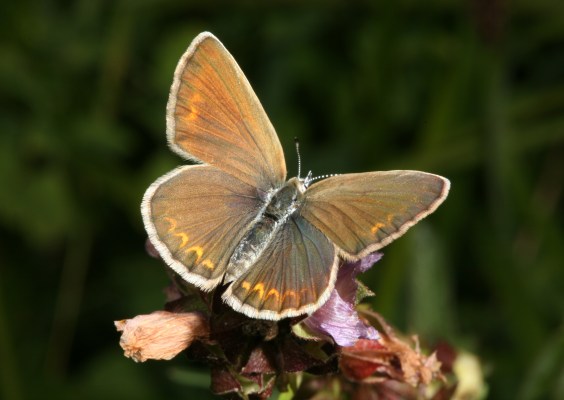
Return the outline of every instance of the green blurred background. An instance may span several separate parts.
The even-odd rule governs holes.
[[[479,355],[486,373],[491,399],[564,399],[564,228],[563,214],[564,156],[564,4],[561,0],[501,1],[398,0],[390,2],[286,2],[146,0],[102,1],[22,1],[1,3],[0,14],[0,398],[7,399],[187,398],[208,396],[206,370],[183,359],[139,364],[123,357],[112,321],[161,309],[167,280],[162,264],[146,255],[139,207],[142,194],[151,182],[183,161],[168,151],[165,138],[165,107],[175,65],[192,39],[204,29],[215,33],[240,63],[273,122],[285,150],[290,175],[297,173],[293,136],[301,139],[303,167],[317,174],[393,169],[419,169],[444,175],[452,181],[451,195],[438,211],[385,250],[385,258],[362,278],[376,293],[373,306],[401,330],[419,333],[425,344],[443,340]]]

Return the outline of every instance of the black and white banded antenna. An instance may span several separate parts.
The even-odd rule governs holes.
[[[314,177],[310,177],[308,184],[309,184],[317,180],[323,179],[331,177],[333,177],[341,175],[342,174],[327,174],[323,175]]]
[[[299,140],[296,136],[294,139],[298,161],[298,173],[297,177],[299,181],[303,182],[304,185],[307,189],[307,187],[311,181],[312,177],[312,173],[310,170],[308,174],[304,179],[300,178],[301,174],[301,158],[299,148]]]
[[[299,139],[296,137],[294,137],[294,139],[296,150],[298,162],[298,172],[297,176],[298,180],[301,180],[300,175],[301,177],[301,160],[299,148]]]

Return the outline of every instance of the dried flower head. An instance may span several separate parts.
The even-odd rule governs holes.
[[[122,332],[120,343],[126,356],[137,362],[143,362],[149,359],[160,359],[169,360],[190,346],[194,340],[204,338],[209,334],[209,330],[206,318],[200,313],[195,312],[181,313],[173,313],[165,311],[156,311],[147,315],[140,315],[128,320],[115,321],[115,325],[118,331]]]

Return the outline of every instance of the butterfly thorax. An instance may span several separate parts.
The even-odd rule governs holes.
[[[252,226],[231,257],[224,282],[229,282],[236,279],[251,266],[273,238],[277,230],[297,211],[303,203],[305,186],[299,178],[291,178],[280,188],[272,193],[268,199],[262,212],[255,220]]]

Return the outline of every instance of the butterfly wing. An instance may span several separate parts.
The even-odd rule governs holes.
[[[285,181],[286,169],[282,148],[274,129],[252,88],[234,59],[216,37],[205,31],[196,37],[177,65],[167,107],[167,136],[171,148],[182,157],[192,160],[211,164],[246,183],[266,191],[278,187]]]
[[[301,215],[321,231],[338,247],[345,258],[357,259],[381,248],[402,235],[417,222],[435,210],[447,196],[450,185],[448,180],[439,176],[417,171],[385,171],[342,175],[331,177],[314,184],[307,189],[305,203],[300,211]]]
[[[281,225],[274,240],[270,242],[262,253],[250,268],[227,288],[222,297],[230,306],[252,318],[257,318],[275,320],[295,316],[314,311],[326,301],[335,283],[338,261],[335,247],[322,233],[301,217],[295,215]]]
[[[170,267],[187,281],[196,285],[208,291],[219,284],[226,270],[231,255],[239,244],[263,205],[257,194],[257,189],[212,166],[206,165],[181,166],[162,177],[150,186],[144,196],[142,207],[143,220],[151,242]]]

